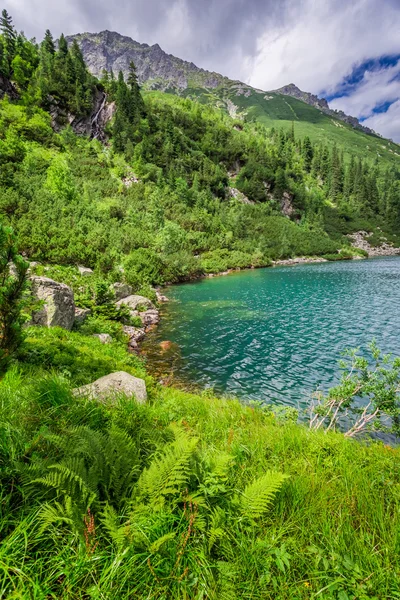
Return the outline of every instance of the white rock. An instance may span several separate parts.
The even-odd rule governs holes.
[[[99,339],[102,344],[108,344],[112,343],[113,339],[112,339],[111,335],[103,333],[104,334],[93,334],[93,337],[95,337]]]
[[[139,295],[131,295],[127,297],[120,300],[116,303],[117,307],[123,306],[124,305],[128,307],[132,311],[136,310],[138,307],[142,307],[145,309],[155,309],[154,304],[149,299]]]
[[[90,384],[86,385],[74,390],[74,394],[78,396],[87,397],[91,399],[96,399],[103,403],[115,400],[121,395],[132,397],[140,404],[144,404],[147,399],[146,385],[144,380],[133,376],[125,372],[120,372],[112,373],[101,378]]]

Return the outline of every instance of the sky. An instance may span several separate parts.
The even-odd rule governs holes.
[[[42,38],[44,29],[49,28],[56,38],[61,33],[96,32],[107,29],[129,36],[141,43],[158,44],[167,52],[194,63],[198,66],[245,82],[255,87],[268,91],[293,83],[303,90],[328,98],[331,107],[360,118],[363,123],[385,136],[400,142],[400,0],[112,0],[3,0],[2,4],[13,17],[16,27],[30,37]]]

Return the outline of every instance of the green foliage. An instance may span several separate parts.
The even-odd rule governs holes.
[[[22,331],[22,327],[23,319],[21,314],[22,302],[22,295],[25,287],[28,264],[17,252],[13,231],[8,227],[4,227],[0,222],[0,373],[5,370],[21,344],[23,338]]]
[[[245,488],[241,501],[241,506],[242,514],[247,517],[252,519],[260,517],[266,513],[270,507],[271,501],[282,486],[286,478],[287,480],[287,475],[277,472],[268,472]]]
[[[78,332],[69,332],[60,328],[45,329],[34,327],[27,329],[25,342],[19,353],[19,357],[26,367],[32,366],[36,368],[55,369],[71,380],[76,385],[86,384],[113,371],[125,371],[138,376],[144,376],[144,369],[139,359],[132,355],[127,354],[124,344],[115,343],[104,345],[96,338],[88,337]]]
[[[333,432],[311,431],[290,421],[280,422],[271,413],[260,408],[240,405],[237,401],[190,394],[171,389],[154,389],[147,407],[122,398],[112,408],[72,396],[67,383],[58,377],[22,379],[16,371],[10,371],[0,384],[1,557],[2,561],[1,595],[31,596],[32,580],[38,593],[69,599],[86,596],[190,598],[223,598],[276,599],[322,597],[332,600],[355,596],[362,598],[395,598],[400,591],[397,551],[399,470],[398,451],[375,441],[363,446]]]
[[[336,427],[344,421],[346,422],[346,436],[351,437],[367,431],[382,431],[399,436],[400,432],[400,358],[392,359],[390,355],[383,355],[374,342],[370,347],[372,364],[366,358],[359,355],[357,350],[347,352],[346,359],[340,363],[343,371],[339,385],[332,388],[326,396],[318,394],[310,407],[311,417],[311,427],[318,429],[326,425],[326,431]]]

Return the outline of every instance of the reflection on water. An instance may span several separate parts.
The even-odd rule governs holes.
[[[335,382],[338,373],[337,362],[344,349],[350,347],[365,347],[374,337],[382,351],[400,355],[399,327],[400,323],[400,257],[388,257],[374,260],[315,264],[243,272],[229,276],[209,279],[170,288],[167,292],[172,301],[164,307],[161,325],[149,338],[144,347],[151,370],[159,376],[174,373],[175,381],[195,382],[201,387],[212,387],[220,394],[236,395],[246,399],[261,399],[294,405],[304,405],[316,387],[328,388]],[[163,341],[173,342],[166,352],[158,345]]]

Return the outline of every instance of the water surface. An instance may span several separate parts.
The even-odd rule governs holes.
[[[338,368],[337,363],[346,347],[365,347],[374,338],[382,350],[400,355],[400,257],[386,257],[372,260],[314,264],[249,271],[172,287],[167,291],[171,302],[165,307],[161,325],[147,343],[150,365],[159,372],[169,370],[174,363],[179,379],[195,382],[201,387],[212,387],[219,394],[235,395],[244,399],[257,399],[282,403],[295,406],[304,406],[315,388],[327,389],[337,380]],[[171,352],[160,353],[158,343],[166,339],[176,344]]]

